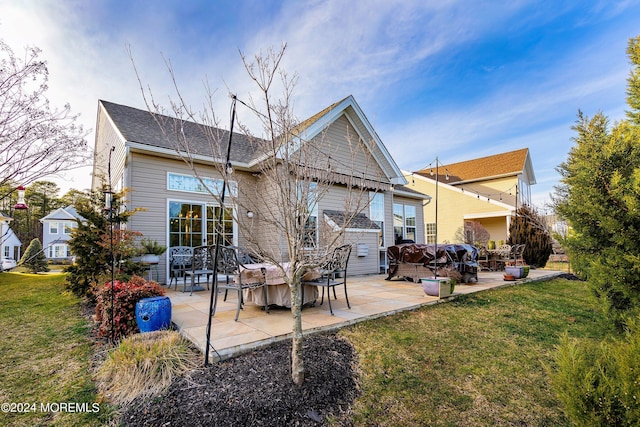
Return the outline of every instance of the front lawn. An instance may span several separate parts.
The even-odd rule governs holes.
[[[88,425],[100,425],[109,418],[110,407],[106,404],[98,404],[92,375],[91,360],[93,349],[89,336],[90,327],[82,315],[78,298],[65,290],[63,274],[36,275],[0,272],[0,402],[3,406],[0,415],[0,425],[13,426],[56,425],[65,426]]]

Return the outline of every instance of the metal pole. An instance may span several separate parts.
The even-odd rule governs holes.
[[[113,230],[113,197],[111,181],[111,162],[112,154],[115,149],[113,145],[109,153],[108,171],[109,189],[110,193],[109,214],[110,242],[110,256],[111,278],[111,328],[111,342],[115,344],[114,310],[115,312],[115,291],[114,287],[115,265],[114,253]]]
[[[435,207],[435,230],[434,253],[434,279],[437,279],[437,253],[438,231],[438,194],[439,172],[439,161],[437,156],[436,159],[436,176]]]
[[[226,161],[224,167],[224,176],[222,192],[220,199],[220,210],[217,223],[215,251],[213,261],[213,285],[210,297],[209,316],[206,331],[206,344],[204,365],[209,366],[209,355],[211,336],[212,314],[214,313],[217,302],[218,283],[217,278],[217,264],[222,237],[223,216],[225,207],[224,203],[226,192],[226,183],[228,178],[230,162],[230,154],[236,109],[236,96],[232,95],[231,120],[226,157]]]

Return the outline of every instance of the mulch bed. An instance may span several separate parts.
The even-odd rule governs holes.
[[[291,342],[287,341],[193,371],[174,382],[162,395],[155,398],[134,402],[122,411],[120,422],[126,426],[286,426],[313,426],[326,425],[329,416],[334,423],[349,424],[345,417],[359,392],[357,380],[357,354],[348,341],[333,334],[323,334],[305,337],[303,351],[306,372],[304,384],[296,387],[291,380]]]

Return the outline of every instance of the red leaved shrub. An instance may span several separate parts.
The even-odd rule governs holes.
[[[128,282],[114,281],[114,294],[113,294],[115,309],[113,318],[114,334],[115,339],[119,339],[139,331],[136,321],[135,310],[136,303],[141,299],[151,297],[164,295],[165,291],[159,284],[154,281],[149,282],[139,276],[133,276]],[[99,337],[109,336],[111,333],[111,303],[112,299],[111,288],[112,290],[111,282],[107,282],[96,291],[97,302],[96,309],[96,320],[100,322],[98,333]]]

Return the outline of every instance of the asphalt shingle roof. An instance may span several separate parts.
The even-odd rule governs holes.
[[[381,228],[378,225],[367,217],[366,214],[362,213],[357,214],[351,218],[349,222],[345,224],[347,218],[345,212],[341,211],[329,210],[324,210],[323,213],[325,215],[332,221],[340,227],[344,226],[346,228],[368,230],[376,230]]]
[[[439,166],[438,171],[439,177],[439,181],[454,184],[457,182],[479,180],[494,177],[521,173],[524,168],[528,152],[528,148],[523,148],[518,150],[484,157],[466,161]],[[431,168],[425,168],[414,173],[430,178],[436,177],[431,175]],[[448,181],[446,181],[447,172],[449,177]],[[435,168],[433,170],[435,174]]]
[[[190,144],[189,148],[192,154],[212,157],[218,159],[225,155],[229,137],[229,131],[159,114],[153,115],[147,111],[102,100],[100,101],[118,129],[127,141],[171,150],[175,150],[178,145],[177,132],[183,132]],[[257,143],[245,135],[234,132],[230,159],[234,162],[249,162],[257,156]],[[165,136],[158,122],[162,123],[167,131]]]

